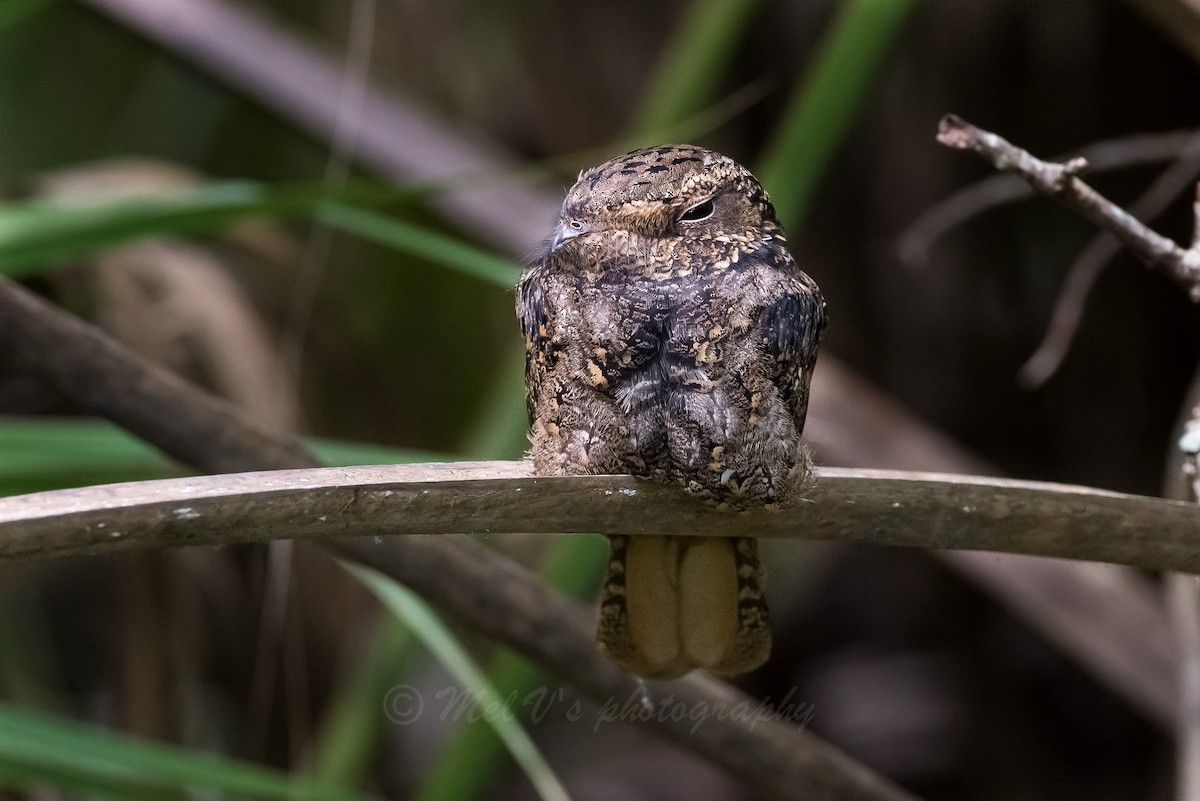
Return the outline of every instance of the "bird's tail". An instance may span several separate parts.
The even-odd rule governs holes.
[[[748,537],[612,536],[609,564],[600,609],[597,637],[602,648],[626,671],[650,678],[671,678],[698,668],[725,675],[744,673],[759,666],[769,657],[771,638],[763,590],[764,572],[758,557],[757,539]]]

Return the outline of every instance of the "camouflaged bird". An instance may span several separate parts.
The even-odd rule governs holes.
[[[793,261],[766,193],[748,170],[726,157],[698,147],[681,145],[635,151],[583,172],[566,196],[557,228],[522,274],[517,291],[517,311],[526,341],[526,385],[534,468],[537,475],[630,474],[674,484],[703,499],[734,508],[786,503],[807,477],[810,465],[801,440],[812,372],[825,322],[825,305],[817,286]],[[598,626],[599,645],[625,670],[647,677],[673,677],[699,667],[725,675],[749,671],[767,660],[771,641],[756,539],[614,535]]]

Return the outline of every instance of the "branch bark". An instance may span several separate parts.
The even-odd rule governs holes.
[[[823,469],[803,500],[786,510],[734,512],[714,509],[671,487],[626,476],[533,477],[526,462],[452,463],[277,471],[162,480],[54,491],[0,499],[0,557],[9,559],[184,545],[400,534],[483,533],[620,533],[636,535],[756,536],[837,540],[892,545],[1027,553],[1200,573],[1200,507],[1193,504],[1050,483],[894,471]]]

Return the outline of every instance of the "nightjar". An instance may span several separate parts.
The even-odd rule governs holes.
[[[524,270],[517,291],[517,310],[526,343],[526,382],[533,462],[536,475],[629,474],[675,485],[712,503],[734,508],[785,503],[805,480],[811,467],[801,440],[812,372],[827,316],[818,286],[793,261],[768,196],[750,172],[729,158],[703,148],[681,145],[638,150],[583,172],[566,196],[556,230]],[[672,677],[699,668],[726,675],[749,671],[767,660],[771,644],[757,544],[754,537],[614,536],[598,624],[598,643],[624,670],[648,677]]]

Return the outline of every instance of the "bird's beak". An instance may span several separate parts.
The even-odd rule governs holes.
[[[574,226],[570,220],[562,220],[556,228],[550,242],[550,251],[554,252],[560,249],[566,242],[587,232],[587,227],[580,224],[576,221]]]

